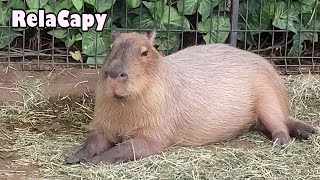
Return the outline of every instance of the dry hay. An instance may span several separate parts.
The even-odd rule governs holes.
[[[18,92],[21,88],[24,95],[28,95],[25,101],[15,105],[8,105],[1,107],[0,121],[2,125],[2,130],[11,143],[7,146],[1,148],[1,152],[16,152],[19,158],[12,162],[17,166],[24,166],[30,164],[38,164],[40,171],[39,177],[43,179],[318,179],[320,175],[320,138],[317,134],[313,139],[303,142],[293,139],[291,143],[284,149],[273,148],[271,142],[258,133],[246,133],[229,142],[221,143],[203,147],[193,147],[171,148],[161,154],[146,158],[139,161],[115,166],[111,165],[88,166],[83,164],[79,165],[63,165],[64,157],[74,151],[82,140],[85,126],[92,117],[93,100],[85,96],[81,100],[74,102],[65,98],[56,102],[46,100],[40,95],[41,87],[34,85],[28,87],[20,84],[15,87]],[[312,76],[292,76],[287,79],[288,90],[292,99],[292,115],[315,125],[320,126],[320,81]]]

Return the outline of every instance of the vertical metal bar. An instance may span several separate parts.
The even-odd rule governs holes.
[[[85,68],[84,67],[83,56],[84,55],[83,51],[80,52],[81,58],[80,62],[81,64],[81,69]],[[82,11],[81,13],[84,13],[85,11],[85,4],[84,6],[85,2],[83,2]],[[80,33],[83,38],[83,32],[81,28],[79,28]]]
[[[139,19],[140,17],[139,22],[139,32],[141,32],[141,28],[142,18],[142,10],[143,4],[142,0],[140,0],[140,15]]]
[[[287,12],[286,25],[285,40],[285,52],[284,56],[285,64],[285,72],[287,75],[288,71],[287,56],[288,40],[288,32],[289,34],[288,30],[288,26],[289,14],[290,5],[290,1],[287,1]]]
[[[11,58],[10,60],[11,52],[11,43],[9,43],[8,46],[8,69],[10,66]],[[10,33],[11,28],[11,24],[9,19],[8,29]],[[7,27],[5,25],[2,27]]]
[[[55,28],[53,28],[52,42],[51,51],[51,64],[54,70],[55,67],[54,62],[54,53],[55,55],[54,51],[55,41],[54,32]],[[52,8],[53,14],[55,11],[55,6],[56,8],[55,3]]]
[[[274,61],[273,57],[274,55],[274,48],[275,34],[275,28],[276,27],[272,26],[272,37],[271,48],[272,46],[271,51],[271,59],[269,60]],[[276,6],[273,6],[273,12],[275,12]],[[274,0],[274,4],[276,4],[276,0]],[[271,9],[270,10],[271,12]]]
[[[212,24],[213,24],[212,19],[212,14],[213,4],[213,0],[211,0],[210,7],[210,11],[208,19],[210,20],[210,24],[209,28],[210,26],[209,30],[208,35],[209,33],[209,40],[208,44],[211,44],[212,40],[212,38],[211,34],[213,29]]]
[[[110,36],[109,37],[111,44],[112,43],[114,42],[111,42],[112,40],[112,32],[113,26],[112,28],[113,20],[114,6],[113,2],[112,1],[111,9],[110,22],[111,20],[110,27]]]
[[[37,36],[36,34],[37,38],[37,69],[40,70],[41,70],[40,67],[40,54],[39,56],[40,52],[40,41],[41,43],[40,39],[41,39],[40,33],[40,29],[39,27],[35,28],[37,29]],[[40,1],[38,1],[38,6],[40,9]],[[38,15],[38,12],[35,13]]]
[[[184,18],[183,18],[180,20],[182,21],[181,28],[181,40],[180,49],[184,48],[183,47],[184,35]],[[184,10],[185,12],[185,0],[183,0],[182,17],[183,16],[184,17],[184,12],[185,14]]]
[[[320,2],[316,1],[314,2],[315,4],[314,3],[314,8],[313,12],[314,10],[313,29],[312,48],[312,55],[311,59],[312,63],[312,70],[314,73],[315,67],[314,57],[315,49],[315,41],[314,37],[316,33],[319,33],[319,31],[316,31],[316,24],[318,12],[317,13],[318,7],[318,3]]]
[[[170,38],[169,36],[171,35],[169,35],[170,29],[170,24],[171,10],[172,3],[171,0],[168,1],[169,5],[169,9],[168,22],[167,34],[167,38],[168,42],[166,43],[167,45],[166,51],[166,55],[170,54],[169,53],[169,49],[167,48],[170,46],[168,46]],[[164,6],[165,8],[165,3]]]
[[[298,33],[299,33],[299,47],[301,44],[301,37],[302,33],[305,33],[304,29],[303,31],[303,26],[302,19],[303,15],[302,6],[300,6],[300,21]],[[298,60],[299,68],[301,68],[301,60],[300,58],[301,50],[302,49],[298,48],[298,58],[297,56]],[[294,40],[293,41],[294,43]]]
[[[125,21],[126,19],[125,26],[125,32],[129,31],[128,30],[128,3],[127,5],[126,1],[124,1],[125,5]]]
[[[257,54],[260,54],[261,42],[261,30],[262,18],[262,14],[263,0],[260,0],[260,8],[259,19],[259,23],[258,38],[258,50]]]
[[[198,40],[198,28],[194,28],[196,29],[195,32],[195,45],[199,44],[198,43],[197,38]],[[198,25],[199,21],[199,19],[198,21],[199,17],[198,8],[196,10],[196,25]],[[197,0],[197,6],[196,7],[200,6],[199,5],[199,1],[201,0]]]
[[[219,34],[220,20],[220,10],[219,12],[220,6],[220,0],[218,3],[218,9],[217,18],[218,16],[217,23],[217,33],[216,42],[214,43],[218,43],[219,38]],[[211,13],[213,13],[213,8],[211,8]]]
[[[245,25],[245,30],[244,37],[245,41],[244,45],[244,49],[247,50],[247,37],[248,33],[247,29],[248,31],[248,26],[247,21],[248,23],[249,9],[248,11],[249,7],[249,0],[247,0],[246,3],[246,8],[247,6],[246,10]],[[251,35],[252,33],[250,30],[249,34]]]
[[[95,62],[94,60],[95,64],[95,65],[96,70],[98,65],[97,56],[98,56],[97,53],[97,48],[98,50],[97,44],[98,46],[97,40],[98,36],[98,32],[94,31],[93,31],[95,34],[95,47],[94,45],[95,49],[95,56],[94,54]],[[95,11],[94,13],[97,13],[97,9],[98,8],[95,8],[94,12]],[[96,3],[95,6],[96,7],[97,7],[97,1],[94,2]]]
[[[67,69],[69,66],[69,46],[67,46],[67,50],[66,55],[67,61],[66,65],[67,63]],[[70,30],[68,26],[67,31],[67,37],[71,36],[70,35]],[[67,5],[69,8],[70,3],[69,5],[70,2],[73,3],[70,1],[69,0]]]
[[[22,66],[22,70],[24,70],[25,64],[25,40],[26,32],[24,31],[26,31],[24,27],[23,30],[23,37],[21,38],[23,38],[22,42],[23,40],[22,45],[23,57],[22,58],[23,62]],[[26,0],[24,0],[23,9],[25,12],[26,10]]]
[[[231,9],[231,32],[230,41],[230,45],[235,46],[236,46],[237,42],[237,31],[238,21],[239,5],[239,0],[232,0]]]

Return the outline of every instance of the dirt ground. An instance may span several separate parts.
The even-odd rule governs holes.
[[[1,151],[0,156],[0,179],[6,180],[13,179],[21,180],[28,179],[35,179],[39,178],[39,174],[38,167],[35,165],[30,164],[26,166],[17,166],[12,163],[13,162],[20,159],[15,153],[17,152],[13,151],[7,152]],[[10,145],[10,143],[6,134],[2,131],[1,130],[0,135],[0,147],[2,148],[6,147]],[[5,127],[2,123],[2,130]]]
[[[15,87],[15,83],[20,81],[31,82],[35,80],[40,80],[45,83],[42,87],[43,92],[48,99],[54,101],[68,96],[73,102],[78,97],[80,98],[84,95],[92,95],[94,91],[96,82],[98,78],[98,70],[94,69],[58,69],[52,72],[48,71],[37,72],[23,71],[18,71],[4,66],[0,66],[0,104],[11,102],[22,102],[24,97],[12,87]],[[2,122],[0,129],[0,180],[5,179],[10,179],[14,180],[23,179],[38,179],[39,177],[38,167],[35,165],[29,164],[25,166],[23,165],[18,166],[11,163],[21,158],[16,155],[14,151],[4,149],[10,145],[10,137],[5,132],[20,124],[3,124]],[[47,122],[43,124],[37,124],[37,126],[32,128],[40,131],[53,130],[58,131],[63,126],[59,124],[61,123],[47,124]],[[63,102],[67,104],[72,101],[67,102]]]
[[[16,81],[34,81],[36,78],[48,83],[43,86],[43,91],[46,95],[48,97],[52,98],[62,96],[80,96],[84,93],[90,93],[94,92],[95,84],[98,79],[99,70],[95,69],[58,69],[54,71],[40,71],[42,72],[19,71],[12,69],[6,67],[0,66],[0,103],[11,101],[21,101],[22,96],[12,89],[12,87]]]

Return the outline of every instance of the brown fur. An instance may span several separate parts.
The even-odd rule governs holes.
[[[80,161],[84,161],[95,164],[100,162],[117,163],[156,154],[170,146],[175,145],[185,146],[192,145],[203,145],[230,139],[243,132],[253,129],[263,132],[279,145],[287,144],[290,136],[305,139],[309,138],[315,129],[299,120],[295,119],[289,115],[289,100],[284,82],[273,67],[261,56],[223,44],[215,44],[201,45],[190,47],[168,56],[162,57],[153,46],[155,34],[133,33],[121,33],[116,39],[104,66],[101,71],[102,74],[97,84],[96,101],[94,112],[94,119],[91,125],[93,132],[93,136],[99,137],[104,136],[105,140],[95,140],[96,146],[109,148],[100,148],[98,153],[93,153],[92,147],[84,146],[68,159],[66,163],[76,163]],[[124,81],[113,80],[104,73],[107,69],[114,69],[119,66],[128,74],[128,79]],[[84,157],[83,152],[90,152]],[[123,98],[114,98],[115,95]],[[118,143],[123,143],[118,146],[114,145]],[[298,131],[304,131],[301,135]],[[111,86],[112,81],[115,85]]]

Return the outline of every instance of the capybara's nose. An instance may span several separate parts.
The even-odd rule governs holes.
[[[114,69],[110,70],[106,70],[105,73],[111,78],[116,79],[120,79],[118,80],[124,81],[128,79],[128,75],[125,71],[118,69],[120,70]]]

